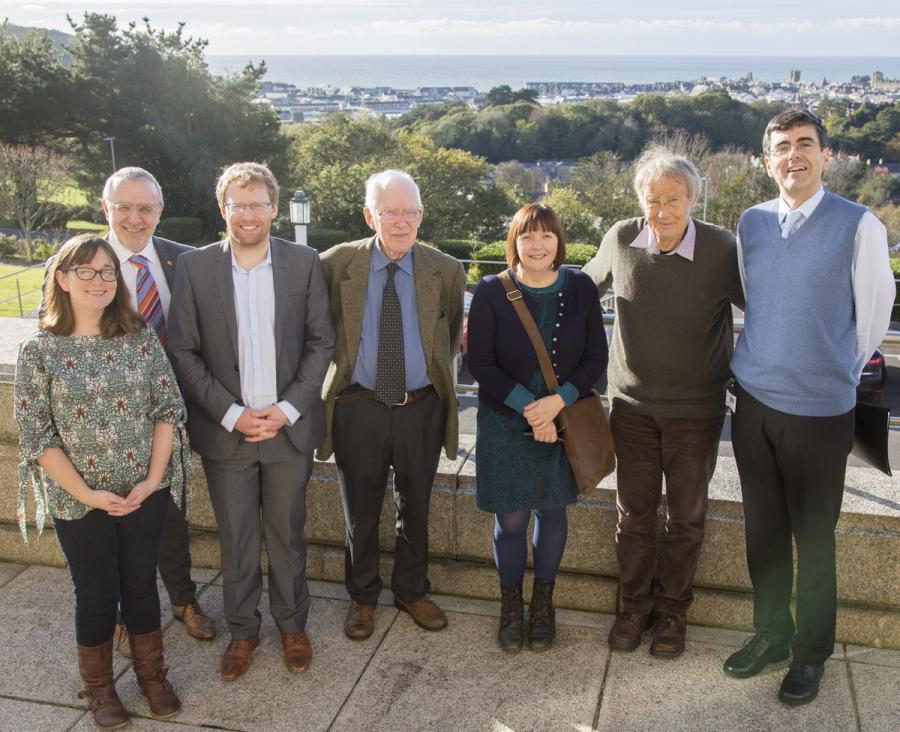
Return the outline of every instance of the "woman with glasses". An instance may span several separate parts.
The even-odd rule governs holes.
[[[588,395],[607,367],[607,344],[597,290],[587,275],[560,267],[565,260],[565,245],[560,220],[551,208],[541,203],[530,203],[515,213],[508,232],[506,255],[510,273],[541,334],[560,386],[549,394],[531,342],[498,276],[485,276],[474,294],[468,319],[468,353],[470,373],[479,383],[476,448],[477,507],[495,514],[493,548],[501,586],[501,615],[497,641],[504,650],[515,653],[523,647],[525,631],[522,586],[527,560],[526,528],[534,511],[533,554],[534,581],[527,632],[529,649],[537,651],[549,649],[555,637],[555,615],[552,598],[555,580],[567,539],[567,506],[576,502],[579,492],[554,420],[563,408]]]
[[[76,634],[79,669],[86,688],[79,696],[88,699],[96,724],[104,730],[126,725],[129,717],[115,690],[112,665],[113,637],[119,601],[128,633],[135,672],[153,718],[169,719],[179,711],[181,704],[166,676],[160,629],[160,609],[156,581],[157,556],[167,504],[166,490],[179,502],[189,481],[190,452],[184,427],[185,408],[170,366],[157,336],[132,308],[114,253],[107,241],[89,234],[69,239],[52,260],[44,284],[45,311],[38,322],[38,331],[22,344],[18,358],[15,389],[15,414],[20,432],[18,522],[26,542],[25,497],[29,488],[34,495],[38,534],[42,530],[46,514],[50,514],[73,581],[76,605]]]

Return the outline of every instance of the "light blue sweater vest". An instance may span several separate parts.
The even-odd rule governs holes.
[[[855,406],[857,338],[851,270],[856,232],[865,208],[826,191],[825,196],[802,226],[786,239],[781,238],[777,198],[743,212],[737,228],[742,250],[747,304],[744,329],[738,340],[731,365],[738,382],[751,396],[778,411],[805,416],[832,416],[845,413]]]

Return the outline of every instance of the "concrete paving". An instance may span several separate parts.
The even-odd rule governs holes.
[[[166,660],[185,707],[175,720],[165,723],[152,720],[125,658],[116,660],[117,687],[137,729],[175,732],[204,729],[269,731],[286,730],[488,730],[495,732],[527,730],[793,730],[896,730],[900,724],[900,651],[838,645],[828,665],[818,700],[794,710],[780,705],[775,695],[786,664],[775,665],[756,678],[740,681],[724,677],[720,663],[746,640],[748,634],[726,629],[690,627],[686,654],[674,661],[650,657],[647,639],[634,654],[610,653],[605,640],[612,616],[561,609],[558,614],[558,642],[548,653],[504,654],[495,643],[498,602],[436,595],[449,617],[449,628],[439,633],[426,633],[393,607],[390,593],[384,592],[376,616],[376,631],[370,639],[357,643],[344,638],[342,624],[349,602],[341,584],[311,582],[312,606],[309,628],[315,656],[307,673],[292,676],[282,665],[279,640],[263,594],[261,642],[247,675],[227,685],[218,674],[218,660],[228,641],[222,615],[221,577],[212,569],[195,572],[202,606],[216,619],[219,637],[210,643],[192,640],[170,616],[165,592],[161,591]],[[4,672],[0,677],[0,730],[92,730],[92,717],[77,695],[81,687],[76,670],[74,644],[74,603],[67,573],[64,569],[0,563],[0,637]]]

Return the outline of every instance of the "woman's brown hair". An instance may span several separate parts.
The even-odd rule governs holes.
[[[509,267],[514,270],[519,262],[519,258],[516,245],[517,238],[523,234],[535,231],[546,231],[555,234],[557,238],[557,251],[552,265],[554,270],[558,270],[565,261],[566,253],[564,237],[561,222],[552,208],[545,204],[539,202],[526,204],[516,212],[510,223],[506,245],[506,260]]]
[[[105,339],[135,333],[145,327],[144,321],[133,307],[122,277],[118,259],[110,244],[105,240],[93,234],[83,234],[74,237],[65,242],[49,262],[43,285],[45,310],[38,323],[38,327],[58,335],[71,335],[75,327],[75,320],[69,294],[57,283],[56,272],[67,272],[77,266],[90,264],[98,251],[106,253],[115,269],[117,289],[114,297],[101,316],[101,334]]]

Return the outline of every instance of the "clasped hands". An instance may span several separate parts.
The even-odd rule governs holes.
[[[558,438],[556,426],[554,420],[565,406],[564,400],[557,394],[553,394],[534,401],[524,407],[523,414],[532,430],[536,442],[555,443]]]
[[[263,409],[253,409],[245,407],[235,423],[235,429],[242,433],[246,442],[254,443],[275,437],[279,430],[288,423],[287,415],[276,405],[272,405]]]

